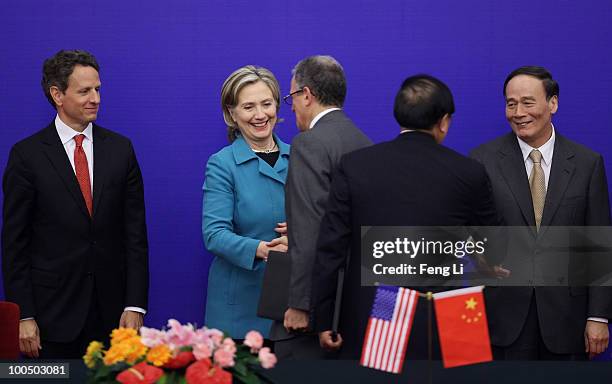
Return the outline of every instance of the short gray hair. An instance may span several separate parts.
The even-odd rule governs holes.
[[[346,80],[343,69],[336,59],[330,56],[321,55],[317,55],[303,59],[293,68],[292,73],[298,88],[308,87],[321,105],[342,107],[344,103],[347,89],[346,84]]]
[[[239,134],[239,130],[231,115],[230,110],[236,106],[238,101],[238,95],[245,86],[261,81],[269,87],[276,103],[277,114],[280,107],[280,88],[277,80],[271,71],[265,68],[252,65],[247,65],[236,70],[224,81],[221,92],[221,104],[224,120],[227,126],[228,139],[232,143]]]

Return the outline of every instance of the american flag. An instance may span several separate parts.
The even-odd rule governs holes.
[[[413,321],[418,296],[416,291],[397,287],[378,287],[365,335],[360,364],[365,367],[377,369],[393,373],[400,373],[402,368],[407,344]]]

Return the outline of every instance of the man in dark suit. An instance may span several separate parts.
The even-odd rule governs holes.
[[[342,155],[356,149],[371,145],[371,141],[358,129],[342,110],[346,94],[346,81],[343,69],[335,59],[329,56],[311,56],[300,61],[292,71],[291,92],[285,99],[295,112],[297,125],[301,132],[292,141],[285,200],[290,257],[292,261],[288,308],[285,314],[284,324],[277,322],[272,327],[271,338],[276,341],[275,352],[279,358],[321,358],[325,355],[320,348],[316,334],[309,333],[303,334],[298,333],[308,329],[312,271],[317,237],[321,218],[324,212],[333,171],[337,166]]]
[[[31,357],[56,358],[78,358],[83,355],[90,340],[107,340],[111,330],[118,326],[138,328],[142,325],[148,294],[148,251],[142,177],[131,142],[126,138],[92,123],[96,119],[100,101],[99,67],[94,57],[85,51],[59,51],[44,63],[42,85],[45,95],[57,111],[55,119],[49,126],[14,145],[10,153],[3,180],[4,201],[2,236],[2,263],[6,298],[20,305],[22,318],[20,322],[20,346],[22,353]]]
[[[355,359],[359,357],[367,322],[374,296],[374,287],[361,287],[360,239],[361,226],[445,226],[498,225],[488,178],[483,167],[475,161],[441,145],[448,132],[454,105],[452,94],[444,83],[428,75],[419,75],[405,79],[395,99],[394,114],[402,132],[396,139],[353,152],[344,156],[333,179],[327,209],[321,225],[313,278],[313,303],[316,330],[320,331],[321,344],[335,349],[342,342],[341,357]],[[348,248],[350,255],[343,292],[339,331],[339,342],[334,342],[330,331],[336,291],[336,273],[346,262]],[[425,322],[416,319],[407,352],[415,351],[414,357],[426,357]]]
[[[510,259],[505,261],[503,266],[512,272],[539,263],[546,248],[548,226],[610,226],[610,212],[606,177],[601,155],[560,135],[553,126],[552,119],[558,108],[559,85],[544,67],[527,66],[514,70],[505,80],[506,117],[513,131],[477,148],[470,154],[484,165],[491,179],[497,208],[507,225],[530,227],[525,241],[511,243]],[[607,320],[612,313],[612,292],[606,287],[554,287],[538,286],[534,287],[497,287],[484,290],[495,359],[586,359],[585,351],[592,355],[603,352],[609,343]]]

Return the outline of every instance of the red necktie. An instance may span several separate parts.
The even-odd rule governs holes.
[[[86,135],[81,134],[74,137],[76,147],[74,153],[74,157],[75,173],[90,216],[92,216],[93,207],[91,191],[91,187],[88,164],[86,155],[82,147],[82,143]]]

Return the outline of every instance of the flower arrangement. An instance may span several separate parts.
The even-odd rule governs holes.
[[[243,344],[238,345],[221,331],[204,327],[197,329],[191,324],[184,325],[172,318],[168,323],[168,328],[160,330],[152,328],[142,327],[139,335],[135,330],[127,328],[119,328],[112,331],[110,345],[106,351],[103,344],[97,341],[90,342],[83,360],[90,370],[89,383],[103,383],[116,381],[125,384],[150,384],[154,383],[163,384],[179,383],[194,384],[229,384],[235,378],[246,384],[256,384],[261,382],[257,372],[257,367],[268,369],[273,367],[277,360],[269,348],[263,346],[263,337],[258,331],[251,331],[247,333]]]

